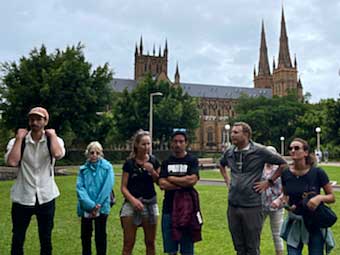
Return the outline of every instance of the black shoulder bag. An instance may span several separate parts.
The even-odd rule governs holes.
[[[313,191],[310,192],[304,192],[303,197],[303,202],[302,202],[304,210],[303,217],[304,222],[307,229],[310,230],[318,229],[323,228],[328,228],[334,225],[337,220],[337,216],[331,208],[322,203],[314,210],[313,211],[308,208],[307,204],[310,199],[319,194]],[[317,177],[317,171],[314,170],[312,173],[312,178],[310,179],[314,182]]]

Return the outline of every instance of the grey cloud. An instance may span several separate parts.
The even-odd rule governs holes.
[[[74,1],[58,0],[45,1],[41,0],[23,1],[13,0],[0,3],[1,16],[2,30],[5,35],[0,42],[0,61],[11,60],[18,60],[20,56],[25,55],[33,48],[45,43],[50,51],[80,42],[86,45],[85,52],[87,59],[96,66],[108,62],[115,72],[117,77],[133,78],[133,60],[135,43],[139,41],[139,36],[143,35],[145,50],[151,52],[155,42],[157,53],[159,45],[163,48],[166,37],[169,45],[169,77],[173,78],[176,62],[179,62],[182,81],[237,86],[252,86],[253,66],[257,65],[259,52],[261,21],[265,22],[269,61],[275,56],[277,62],[280,30],[281,10],[281,1],[257,0],[222,1],[218,0],[204,1],[191,0],[185,1],[175,0],[171,1],[153,0],[144,1],[134,0],[72,0]],[[317,101],[321,98],[338,96],[330,88],[339,88],[340,78],[336,73],[340,67],[338,46],[340,39],[337,26],[340,22],[340,3],[335,0],[322,1],[316,0],[302,1],[286,0],[284,4],[291,56],[297,55],[299,72],[306,91],[312,92],[312,101]]]

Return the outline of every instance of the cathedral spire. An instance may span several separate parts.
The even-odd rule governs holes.
[[[140,55],[143,55],[143,40],[141,35],[140,42]]]
[[[153,56],[155,56],[155,44],[153,44]]]
[[[266,42],[264,25],[264,21],[262,20],[261,40],[260,48],[260,52],[258,70],[258,75],[263,75],[265,76],[270,75],[270,71],[268,59],[267,48]]]
[[[161,57],[161,46],[159,46],[159,57]]]
[[[288,44],[288,40],[285,21],[284,10],[282,6],[281,30],[280,37],[279,56],[278,64],[278,68],[283,67],[288,68],[292,68],[292,65],[289,50]]]
[[[165,44],[164,54],[163,54],[166,58],[168,54],[168,51],[167,38]]]
[[[179,84],[180,82],[180,77],[178,65],[178,61],[176,65],[175,80],[175,84]]]

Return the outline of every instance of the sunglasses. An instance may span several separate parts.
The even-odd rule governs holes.
[[[297,151],[303,148],[299,146],[291,146],[288,148],[290,152],[291,151],[294,149],[294,151]]]
[[[91,156],[92,155],[96,154],[99,155],[100,153],[96,151],[90,151]]]

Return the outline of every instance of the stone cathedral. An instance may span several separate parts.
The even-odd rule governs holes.
[[[295,91],[301,100],[303,97],[303,91],[301,82],[298,78],[297,61],[295,56],[294,61],[292,65],[289,49],[284,12],[282,8],[280,39],[279,46],[279,53],[277,65],[273,59],[272,71],[270,68],[268,58],[265,32],[264,23],[262,22],[260,45],[258,68],[254,68],[254,84],[253,88],[247,87],[185,83],[180,82],[180,72],[177,64],[173,81],[171,81],[168,75],[168,44],[166,40],[163,52],[160,46],[157,53],[154,45],[152,54],[146,53],[143,47],[143,41],[142,37],[139,44],[135,48],[134,79],[124,79],[116,78],[113,82],[113,88],[117,91],[121,91],[125,88],[131,90],[138,84],[138,80],[144,77],[145,74],[150,73],[155,79],[167,81],[174,86],[182,86],[185,92],[194,97],[199,99],[198,107],[200,111],[200,126],[195,132],[196,139],[190,145],[192,150],[196,150],[210,152],[218,152],[222,150],[226,142],[225,129],[225,125],[229,123],[229,118],[235,116],[234,107],[242,93],[252,97],[265,96],[263,97],[282,96],[286,95],[290,91]]]

